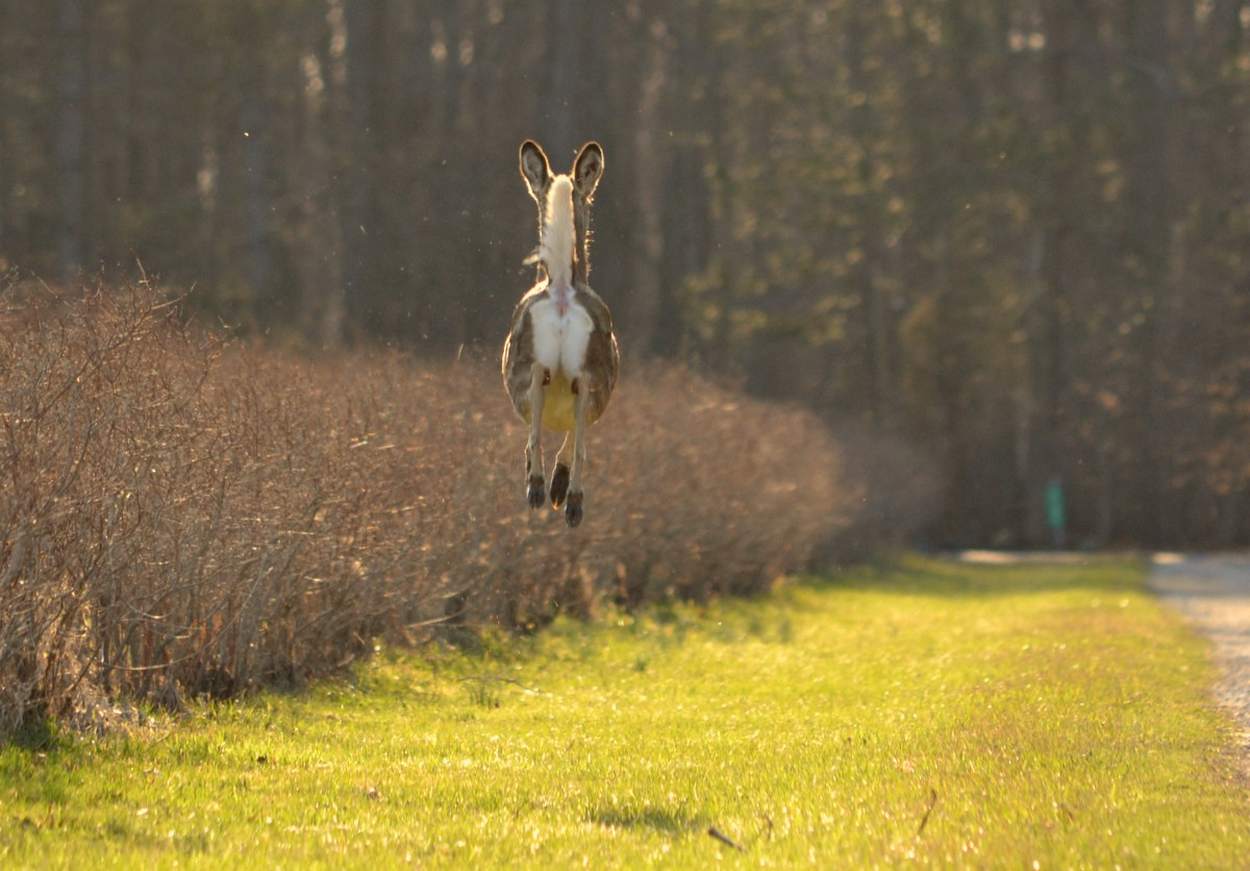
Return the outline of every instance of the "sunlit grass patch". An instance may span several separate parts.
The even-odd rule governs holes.
[[[380,656],[348,680],[320,684],[309,692],[199,707],[188,720],[155,733],[94,743],[57,736],[0,752],[0,865],[527,866],[704,866],[713,861],[834,867],[917,862],[1002,866],[1238,866],[1250,852],[1250,799],[1227,754],[1227,725],[1207,699],[1213,675],[1202,644],[1143,592],[1139,568],[1119,561],[1073,566],[979,567],[910,559],[897,566],[790,586],[761,601],[726,600],[706,607],[669,605],[588,625],[562,619],[536,636],[487,636],[469,652],[455,648]],[[708,836],[711,826],[743,850]]]

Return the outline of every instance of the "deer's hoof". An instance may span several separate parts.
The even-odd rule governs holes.
[[[545,503],[546,496],[543,477],[530,475],[527,490],[527,498],[530,509],[535,509],[540,507]]]
[[[570,468],[561,462],[554,468],[550,494],[551,501],[553,508],[559,509],[563,504],[567,495],[570,478]]]
[[[581,523],[583,516],[583,500],[584,494],[580,492],[567,493],[567,503],[565,506],[565,517],[567,525],[571,528],[575,528]]]

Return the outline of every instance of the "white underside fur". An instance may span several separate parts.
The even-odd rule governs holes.
[[[552,296],[534,302],[530,308],[535,359],[553,375],[562,374],[571,381],[581,376],[584,366],[587,346],[594,322],[583,307],[570,298],[562,315],[556,301]]]

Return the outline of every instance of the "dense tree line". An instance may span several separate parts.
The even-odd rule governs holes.
[[[1250,3],[1245,0],[823,0],[637,0],[602,4],[555,0],[167,0],[0,0],[0,256],[12,268],[49,279],[123,278],[141,267],[171,285],[194,286],[197,305],[229,322],[313,347],[372,341],[400,342],[433,357],[499,339],[513,301],[532,276],[519,265],[533,241],[533,215],[515,171],[516,145],[530,135],[563,162],[586,137],[604,143],[608,166],[596,215],[595,284],[614,305],[627,355],[681,356],[742,381],[754,393],[806,403],[836,423],[904,437],[932,455],[948,486],[930,537],[940,543],[1038,543],[1048,540],[1043,494],[1050,481],[1064,482],[1073,542],[1250,544]]]

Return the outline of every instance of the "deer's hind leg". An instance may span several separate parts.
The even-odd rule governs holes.
[[[542,365],[536,363],[532,366],[529,392],[530,406],[530,432],[526,448],[527,501],[531,509],[540,507],[546,499],[541,439],[543,409],[546,384],[550,377]]]
[[[564,504],[569,487],[571,459],[567,457],[574,444],[574,433],[570,432],[566,436],[557,454],[550,490],[550,497],[553,508],[558,509]]]
[[[584,495],[582,477],[584,471],[586,455],[585,434],[587,428],[586,417],[589,392],[584,385],[574,382],[575,401],[574,406],[575,414],[574,429],[572,433],[573,449],[572,465],[566,495],[565,516],[568,527],[577,527],[583,518],[583,507]]]

